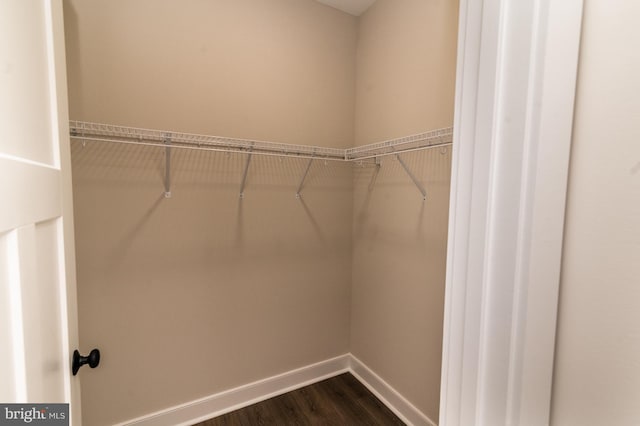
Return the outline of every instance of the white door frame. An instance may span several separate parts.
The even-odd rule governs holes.
[[[522,1],[496,0],[460,0],[460,13],[456,96],[444,329],[440,416],[440,426],[499,425],[544,425],[549,423],[558,295],[566,193],[582,16],[583,0],[542,0]]]

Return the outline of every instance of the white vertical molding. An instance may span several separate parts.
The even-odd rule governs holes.
[[[445,304],[440,412],[439,425],[474,425],[476,412],[477,378],[480,330],[479,326],[482,303],[482,282],[486,237],[486,206],[488,202],[490,156],[495,103],[494,99],[496,72],[498,58],[497,43],[500,15],[499,1],[491,0],[460,0],[460,11],[453,150]]]
[[[530,173],[527,177],[531,184],[527,184],[528,238],[521,243],[527,249],[522,256],[522,264],[526,264],[517,278],[521,297],[513,302],[517,317],[514,325],[515,335],[513,346],[520,369],[514,371],[511,393],[515,399],[508,420],[510,424],[533,425],[549,425],[555,345],[556,324],[567,189],[567,185],[582,23],[583,0],[546,1],[547,14],[543,32],[538,35],[538,42],[543,46],[538,63],[536,94],[529,109],[532,113],[527,134],[530,141]]]
[[[548,425],[553,367],[554,342],[568,164],[581,24],[582,0],[515,2],[505,0],[461,1],[452,182],[445,310],[440,425]]]

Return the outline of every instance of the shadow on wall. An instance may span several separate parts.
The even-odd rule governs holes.
[[[221,256],[266,255],[286,249],[301,254],[308,250],[312,253],[344,244],[343,228],[350,209],[352,168],[350,164],[314,161],[307,175],[298,200],[295,195],[307,167],[307,160],[258,156],[254,155],[247,173],[244,198],[240,198],[240,188],[247,159],[246,155],[173,149],[171,161],[171,198],[164,198],[165,148],[72,140],[72,158],[75,190],[79,195],[78,201],[88,206],[89,213],[84,212],[78,220],[91,220],[97,225],[108,229],[109,238],[119,237],[110,256],[112,267],[125,259],[131,249],[154,234],[172,235],[174,250],[190,250],[190,240],[198,240],[209,234],[215,243],[206,244],[210,257]]]
[[[102,416],[105,399],[121,407],[130,407],[130,401],[147,401],[146,412],[167,407],[164,398],[178,393],[180,400],[188,401],[254,380],[344,353],[348,345],[348,314],[351,271],[352,199],[352,168],[350,164],[313,162],[299,200],[294,197],[308,161],[254,156],[248,171],[244,198],[240,200],[240,186],[246,162],[246,155],[173,150],[171,198],[164,198],[164,148],[145,147],[75,140],[71,143],[77,256],[80,338],[82,347],[99,346],[106,354],[101,368],[82,378],[83,404],[89,416]],[[139,414],[132,410],[110,424]],[[189,363],[184,360],[185,350],[189,352]],[[294,351],[281,349],[294,345]]]
[[[356,241],[366,235],[373,236],[382,243],[399,244],[417,240],[425,241],[434,235],[429,229],[446,229],[448,222],[448,203],[451,168],[451,148],[420,151],[402,155],[402,159],[427,192],[426,200],[422,200],[422,194],[397,159],[393,156],[382,157],[378,165],[371,163],[364,163],[354,169],[354,236]],[[407,232],[411,232],[414,238],[407,238]],[[413,226],[406,226],[412,222]]]
[[[109,267],[113,267],[118,264],[122,263],[134,242],[137,236],[143,232],[143,228],[151,219],[151,218],[165,198],[163,194],[159,194],[155,202],[153,202],[145,212],[133,223],[131,227],[125,230],[122,239],[112,252],[112,258],[107,263]]]

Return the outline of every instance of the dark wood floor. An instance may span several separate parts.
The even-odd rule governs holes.
[[[209,420],[193,426],[247,426],[270,425],[321,425],[326,426],[333,425],[337,426],[368,425],[404,425],[404,423],[355,378],[349,372],[329,379]]]

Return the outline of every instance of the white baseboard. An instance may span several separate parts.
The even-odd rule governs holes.
[[[360,381],[403,421],[409,425],[418,426],[437,426],[432,421],[359,360],[350,354],[343,355],[219,393],[120,423],[114,426],[188,426],[265,400],[349,371]]]
[[[418,409],[392,387],[357,358],[350,354],[350,373],[355,377],[377,397],[404,422],[408,425],[419,426],[436,426],[438,425]]]
[[[117,426],[133,425],[140,426],[188,426],[265,400],[308,385],[349,371],[350,354],[346,354],[337,357],[274,376],[190,402],[153,413],[118,424]]]

